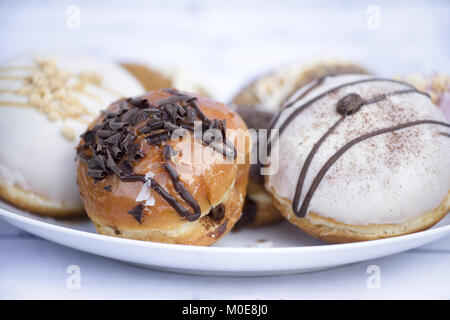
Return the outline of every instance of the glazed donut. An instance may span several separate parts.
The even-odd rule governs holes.
[[[86,211],[99,233],[112,236],[159,242],[196,245],[211,245],[229,231],[240,217],[247,187],[249,166],[248,161],[251,143],[245,124],[241,118],[222,104],[201,96],[188,94],[171,88],[150,92],[140,97],[121,100],[114,103],[85,132],[77,150],[77,182]],[[220,134],[213,139],[205,138],[209,129],[214,129]],[[192,157],[199,153],[201,158]]]
[[[186,70],[175,67],[163,67],[157,68],[141,63],[122,63],[122,66],[135,76],[141,83],[145,87],[146,91],[156,90],[166,88],[177,88],[184,91],[196,93],[209,98],[209,95],[204,87],[188,72]]]
[[[119,65],[109,61],[86,55],[73,53],[53,53],[38,52],[20,55],[0,65],[0,133],[2,140],[0,147],[0,197],[16,206],[37,214],[55,217],[66,217],[83,213],[82,205],[76,185],[74,151],[80,135],[91,121],[111,102],[125,96],[141,94],[145,90],[136,79]]]
[[[294,91],[315,80],[320,81],[324,76],[332,74],[359,73],[369,73],[365,68],[349,61],[334,59],[323,59],[308,63],[298,63],[288,65],[257,78],[238,92],[231,102],[231,106],[241,115],[249,128],[256,129],[268,129],[270,121],[286,100]],[[276,222],[282,219],[282,215],[275,206],[269,194],[264,187],[264,177],[260,174],[261,162],[251,165],[247,197],[242,218],[239,222],[239,226],[258,226]],[[255,145],[254,152],[258,150]]]
[[[433,105],[429,96],[404,82],[366,75],[342,75],[326,77],[306,93],[303,88],[293,95],[274,120],[273,128],[278,130],[278,137],[272,136],[269,143],[271,164],[277,162],[280,168],[275,174],[266,176],[266,188],[271,194],[276,205],[287,219],[312,236],[331,242],[346,242],[378,239],[402,235],[426,229],[435,224],[447,214],[450,208],[450,125],[440,110]]]

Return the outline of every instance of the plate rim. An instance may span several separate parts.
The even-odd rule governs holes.
[[[137,246],[153,248],[155,249],[180,250],[200,253],[214,251],[218,253],[253,254],[265,254],[263,253],[273,254],[300,253],[314,251],[319,252],[321,251],[326,252],[331,250],[335,251],[348,250],[355,248],[362,249],[406,241],[409,241],[426,235],[431,236],[442,233],[446,233],[450,234],[450,224],[405,235],[395,237],[365,241],[339,244],[330,244],[288,247],[272,247],[268,248],[252,247],[224,247],[202,246],[163,243],[115,237],[74,229],[25,216],[15,213],[5,208],[0,207],[0,216],[9,219],[32,226],[42,228],[60,233],[69,233],[74,236],[76,236],[103,241],[108,241]],[[29,212],[23,211],[29,214]]]

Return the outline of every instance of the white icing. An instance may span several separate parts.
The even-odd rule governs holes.
[[[439,106],[448,120],[450,120],[450,92],[445,92],[440,98],[440,102]]]
[[[293,91],[296,83],[296,80],[304,67],[303,62],[283,67],[276,71],[259,79],[255,84],[255,93],[261,103],[258,107],[262,110],[271,111],[276,111],[289,93]]]
[[[2,182],[8,185],[14,185],[19,187],[24,190],[29,190],[30,188],[26,180],[23,175],[19,172],[6,167],[2,164],[0,164],[0,178]]]
[[[18,107],[12,106],[0,106],[0,136],[3,137],[0,152],[1,178],[6,180],[10,184],[24,185],[31,191],[49,199],[73,207],[80,207],[81,203],[76,185],[75,150],[79,137],[84,131],[87,125],[74,119],[50,121],[45,114],[39,113],[34,107]],[[35,58],[54,60],[58,68],[68,70],[75,75],[83,71],[94,72],[103,77],[103,85],[119,93],[123,96],[131,96],[141,94],[144,90],[138,81],[124,69],[115,63],[94,57],[71,53],[59,53],[55,54],[41,53],[32,53],[19,56],[5,63],[0,67],[35,67]],[[88,85],[85,90],[98,97],[99,101],[83,95],[78,96],[84,106],[96,115],[119,97],[114,93]],[[21,87],[21,80],[4,80],[0,81],[0,101],[17,102],[27,103],[27,98],[13,93],[5,93],[1,91],[5,89],[14,90]],[[17,76],[31,76],[32,69],[11,70],[0,70],[0,76],[12,75]],[[61,133],[61,129],[67,125],[75,131],[75,141],[68,141]],[[12,179],[6,172],[14,172]],[[89,116],[87,120],[93,120],[94,116]]]
[[[342,155],[327,172],[313,196],[308,210],[344,223],[353,224],[363,224],[400,223],[436,208],[444,199],[450,189],[450,140],[440,133],[450,133],[449,127],[426,124],[411,127],[392,133],[388,133],[371,138],[355,145]],[[406,85],[380,81],[357,84],[340,89],[337,94],[330,94],[316,102],[295,118],[281,135],[279,142],[279,172],[267,178],[267,188],[274,188],[278,195],[293,201],[298,177],[304,162],[313,146],[340,117],[335,108],[338,100],[349,93],[357,93],[366,99],[397,90],[409,89]],[[323,143],[313,159],[307,173],[301,198],[301,203],[313,180],[326,161],[343,146],[351,140],[369,132],[411,121],[427,119],[446,122],[444,115],[427,97],[416,93],[410,93],[391,97],[380,102],[363,106],[360,111],[348,117]],[[301,105],[322,93],[341,84],[373,77],[360,75],[344,75],[326,78],[322,85],[314,89],[292,107],[283,112],[275,127],[279,127],[284,120]]]

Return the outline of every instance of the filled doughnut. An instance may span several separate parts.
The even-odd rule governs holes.
[[[0,197],[16,206],[32,212],[47,216],[64,217],[83,213],[82,204],[76,187],[74,149],[79,141],[79,136],[87,126],[110,102],[125,96],[140,94],[145,91],[138,80],[119,65],[109,61],[86,55],[71,53],[36,53],[22,54],[0,65],[0,134],[2,141],[0,148]]]
[[[352,73],[369,73],[365,68],[349,61],[341,60],[328,60],[324,59],[309,63],[298,63],[288,65],[257,78],[238,92],[231,102],[232,107],[241,115],[249,128],[257,130],[262,129],[268,129],[270,121],[293,92],[314,80],[319,81],[326,75]],[[253,156],[260,162],[252,164],[251,168],[246,201],[239,225],[258,226],[275,222],[281,220],[282,216],[274,204],[269,194],[264,187],[264,177],[261,173],[261,163],[259,156]],[[261,145],[254,145],[253,152],[257,152],[258,148],[265,148]],[[254,142],[259,141],[254,137]]]
[[[99,233],[112,236],[159,242],[196,245],[211,245],[229,231],[240,217],[247,187],[249,166],[248,159],[251,145],[246,126],[241,118],[222,104],[201,96],[189,94],[172,89],[163,89],[150,92],[139,97],[120,100],[112,104],[85,132],[77,149],[77,182],[86,211]]]
[[[286,105],[273,120],[272,127],[278,133],[269,139],[269,146],[271,165],[277,161],[279,169],[275,174],[266,176],[266,188],[274,199],[275,204],[286,218],[312,236],[331,242],[349,242],[384,238],[402,235],[426,229],[435,224],[447,214],[450,208],[450,125],[439,108],[434,107],[429,95],[404,82],[367,75],[340,75],[326,77],[307,92],[302,88],[291,97]]]

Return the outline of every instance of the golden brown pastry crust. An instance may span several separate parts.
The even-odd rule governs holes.
[[[154,205],[144,207],[144,219],[140,224],[128,212],[137,205],[136,198],[143,186],[143,182],[123,182],[115,175],[110,175],[94,184],[94,178],[87,176],[87,162],[78,159],[77,172],[77,182],[86,211],[100,233],[115,236],[143,240],[172,243],[203,245],[211,245],[232,228],[240,216],[247,186],[249,165],[247,161],[241,164],[231,160],[223,160],[223,156],[213,150],[212,155],[222,160],[209,163],[190,163],[172,162],[182,181],[201,209],[201,218],[193,222],[188,221],[180,216],[157,192],[151,191],[155,201]],[[153,179],[186,207],[190,207],[178,195],[166,170],[161,167],[163,146],[148,144],[142,139],[138,140],[145,154],[144,158],[135,163],[133,170],[137,174],[145,174],[150,170],[154,175]],[[248,140],[247,129],[241,118],[222,104],[201,96],[197,96],[197,104],[203,113],[210,119],[226,119],[227,129],[241,129]],[[171,96],[167,91],[160,90],[148,93],[144,96],[150,104]],[[225,216],[219,221],[215,221],[208,216],[211,209],[220,204],[225,204]],[[170,144],[175,150],[180,144],[193,142],[205,149],[191,134],[186,134],[181,142],[168,140],[163,144]],[[247,160],[251,141],[247,140],[245,148],[236,151]],[[110,111],[117,110],[119,104],[114,104],[107,109]],[[111,186],[111,192],[105,190],[105,186]],[[90,125],[91,129],[100,119]]]
[[[51,201],[42,196],[32,192],[24,190],[22,188],[12,185],[5,184],[0,182],[0,198],[9,203],[19,208],[44,216],[59,218],[66,218],[84,215],[83,207],[72,207],[53,201]]]
[[[158,228],[141,230],[128,228],[124,229],[117,226],[111,226],[95,221],[95,215],[90,216],[98,232],[105,235],[156,242],[193,245],[206,246],[212,245],[216,242],[224,235],[232,229],[241,216],[243,201],[241,200],[246,191],[246,187],[248,179],[248,168],[242,167],[239,171],[238,176],[234,185],[227,193],[221,203],[225,205],[226,211],[224,218],[218,221],[212,219],[210,215],[204,215],[198,220],[194,222],[181,221],[172,223],[170,228],[160,227]]]
[[[158,90],[158,89],[174,87],[175,85],[173,79],[159,71],[148,66],[143,64],[133,63],[122,63],[121,65],[136,77],[143,86],[145,87],[146,91]],[[197,93],[205,97],[209,97],[209,95],[205,89],[199,86]],[[179,89],[184,89],[182,88],[176,88]]]
[[[308,234],[316,238],[332,243],[342,243],[363,241],[387,238],[404,235],[428,229],[437,223],[446,216],[450,209],[450,190],[447,196],[438,207],[417,217],[410,219],[404,223],[398,224],[380,224],[358,225],[351,225],[338,222],[333,219],[321,216],[314,212],[309,212],[304,218],[300,218],[295,215],[292,210],[292,202],[287,199],[280,197],[272,188],[271,193],[275,204],[289,222],[299,227]]]
[[[132,63],[122,63],[121,65],[136,77],[146,90],[147,91],[158,90],[158,89],[171,87],[171,81],[161,73],[144,65],[140,64]]]

